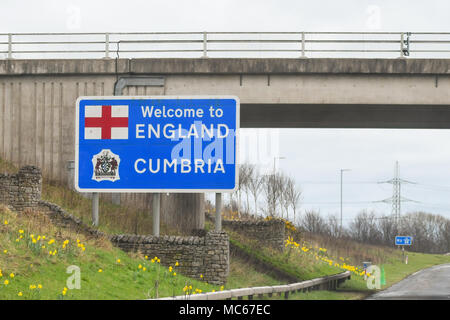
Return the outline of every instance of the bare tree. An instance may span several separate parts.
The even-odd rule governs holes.
[[[258,213],[258,197],[264,182],[263,178],[256,169],[254,169],[251,174],[249,178],[248,185],[248,191],[252,194],[254,201],[254,205],[255,215],[259,214]]]
[[[238,210],[237,210],[240,217],[241,207],[241,191],[246,189],[249,180],[249,176],[250,172],[254,169],[248,164],[245,163],[239,166],[239,176],[238,191],[237,189],[238,195]]]
[[[307,210],[301,221],[301,225],[303,229],[304,229],[308,232],[321,234],[326,233],[325,222],[323,218],[321,216],[319,212],[312,210]]]
[[[279,175],[278,173],[279,179],[279,186],[280,190],[279,199],[279,203],[281,215],[282,218],[284,218],[284,212],[286,215],[286,219],[288,218],[289,202],[289,200],[287,194],[287,190],[289,182],[289,178],[284,175],[284,174],[280,173]]]
[[[378,229],[381,234],[382,242],[384,244],[389,244],[387,245],[394,243],[395,236],[398,235],[397,226],[395,223],[395,221],[394,217],[390,216],[383,216],[385,217],[380,217],[378,220]]]
[[[293,179],[289,178],[287,182],[286,191],[286,196],[288,205],[293,208],[293,220],[295,223],[296,219],[296,210],[299,204],[300,199],[302,192],[295,187],[295,182]]]
[[[246,178],[246,182],[244,186],[244,188],[246,196],[246,211],[248,215],[250,212],[250,198],[249,200],[250,188],[251,182],[255,174],[256,170],[256,169],[255,165],[249,164],[248,163]]]
[[[380,233],[377,226],[376,217],[374,212],[367,212],[366,210],[362,210],[354,219],[350,224],[350,234],[355,240],[367,243],[375,244],[381,242]]]
[[[263,186],[263,191],[265,196],[266,202],[266,208],[264,209],[265,213],[270,216],[276,216],[277,208],[280,202],[280,198],[282,193],[282,189],[283,185],[281,176],[278,173],[270,175],[265,176]]]
[[[340,228],[340,221],[337,215],[329,215],[326,222],[327,224],[327,228],[328,234],[332,237],[337,238],[342,237],[341,231]]]

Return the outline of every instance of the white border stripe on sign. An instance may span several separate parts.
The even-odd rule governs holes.
[[[194,193],[215,192],[219,193],[224,192],[233,192],[237,190],[239,178],[239,145],[240,111],[240,101],[237,96],[223,95],[201,95],[195,96],[191,95],[181,96],[169,96],[82,96],[78,97],[76,104],[75,133],[76,140],[75,143],[75,175],[74,179],[75,189],[80,192],[96,192],[119,193],[143,193],[147,192],[152,193]],[[167,99],[211,99],[215,100],[222,99],[234,99],[236,102],[236,124],[235,155],[236,164],[235,169],[235,181],[234,188],[230,189],[208,189],[204,188],[198,189],[182,189],[170,188],[166,189],[150,188],[119,188],[115,189],[111,188],[80,188],[79,183],[79,159],[80,119],[80,103],[84,100],[160,100],[164,100]],[[126,103],[129,101],[122,101],[118,103]]]

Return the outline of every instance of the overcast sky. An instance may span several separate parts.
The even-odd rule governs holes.
[[[34,1],[0,0],[0,33],[29,32],[87,32],[166,31],[445,31],[450,32],[450,1],[442,0],[415,1],[409,0],[350,0],[346,1],[326,0],[303,1],[299,0],[230,0],[150,1],[84,0],[80,1],[44,0]],[[302,210],[314,208],[326,214],[339,212],[339,175],[342,168],[353,169],[344,175],[344,219],[351,219],[360,209],[371,208],[383,214],[390,212],[390,205],[371,202],[391,197],[393,185],[376,183],[393,177],[395,161],[399,160],[402,178],[418,183],[402,186],[402,196],[422,202],[403,205],[403,212],[420,209],[443,214],[450,218],[450,151],[449,147],[450,134],[449,130],[405,130],[285,129],[262,134],[276,135],[279,142],[279,155],[287,158],[280,161],[278,168],[294,177],[303,191]]]
[[[352,31],[370,30],[391,31],[448,31],[450,6],[449,1],[443,0],[416,1],[412,0],[340,0],[316,0],[312,1],[294,0],[192,0],[186,1],[166,0],[162,1],[144,0],[129,0],[125,1],[113,0],[81,0],[77,1],[51,0],[2,0],[0,14],[0,32],[52,32],[75,31],[79,32],[114,31],[245,31]]]

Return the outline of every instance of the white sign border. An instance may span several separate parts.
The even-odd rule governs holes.
[[[74,182],[74,187],[78,192],[87,193],[205,193],[209,192],[214,193],[230,193],[234,192],[238,189],[239,177],[239,142],[240,120],[240,100],[237,96],[231,95],[182,95],[178,96],[82,96],[78,97],[76,102],[75,123],[75,159]],[[219,99],[232,99],[236,101],[236,128],[235,169],[235,185],[233,189],[100,189],[80,188],[78,184],[79,152],[79,118],[80,100],[94,100],[156,100],[179,99],[208,99],[212,100]]]
[[[413,237],[411,236],[395,236],[395,245],[398,246],[407,246],[412,245],[413,241]],[[411,242],[410,244],[397,244],[397,238],[410,238]]]

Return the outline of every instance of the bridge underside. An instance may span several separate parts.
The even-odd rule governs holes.
[[[275,104],[251,104],[241,103],[241,128],[248,128],[393,128],[414,129],[450,129],[450,105],[379,105],[357,104]]]

